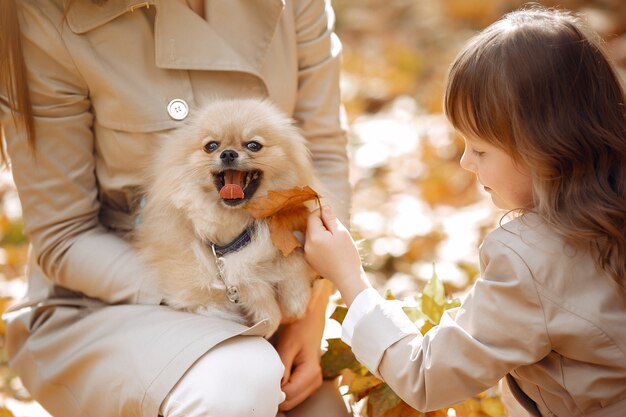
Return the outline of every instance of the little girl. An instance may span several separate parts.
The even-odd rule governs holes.
[[[451,67],[445,98],[445,113],[466,142],[460,166],[474,173],[497,207],[519,213],[518,217],[488,234],[480,249],[480,276],[459,308],[445,312],[440,324],[423,336],[396,304],[383,300],[367,281],[351,237],[328,206],[310,216],[305,249],[309,263],[337,286],[350,310],[343,324],[342,339],[351,346],[358,359],[414,408],[424,411],[450,406],[496,384],[502,377],[526,416],[626,416],[626,112],[624,92],[596,37],[578,19],[567,13],[537,8],[510,13],[471,40]]]

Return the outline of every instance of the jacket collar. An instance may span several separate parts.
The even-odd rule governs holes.
[[[72,32],[79,34],[83,34],[103,25],[128,12],[132,12],[141,7],[150,7],[155,5],[156,0],[149,0],[145,1],[139,0],[64,0],[66,10],[70,2],[72,3],[67,14],[67,21]]]
[[[202,70],[239,71],[251,73],[260,77],[260,71],[266,54],[284,8],[284,0],[234,0],[206,2],[207,21],[203,19],[175,0],[82,0],[74,2],[67,15],[68,24],[73,33],[82,34],[106,24],[124,14],[137,12],[141,7],[156,7],[155,36],[156,65],[161,68]]]

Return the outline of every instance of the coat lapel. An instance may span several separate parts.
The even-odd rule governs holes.
[[[155,29],[156,47],[156,63],[160,68],[181,69],[216,70],[226,71],[230,70],[247,72],[259,75],[263,60],[275,31],[284,7],[283,0],[221,0],[205,2],[207,21],[173,0],[157,0],[158,5]]]
[[[74,1],[67,15],[68,24],[73,32],[81,34],[107,23],[125,13],[137,13],[139,8],[148,6],[156,8],[155,34],[155,47],[156,65],[161,68],[170,69],[237,71],[250,73],[259,77],[266,53],[273,37],[285,5],[283,0],[205,0],[206,21],[175,0],[91,0]]]
[[[68,25],[73,33],[82,34],[94,29],[107,23],[125,13],[134,11],[142,7],[150,7],[154,5],[156,0],[77,0],[64,0],[65,8],[67,11],[67,19]]]

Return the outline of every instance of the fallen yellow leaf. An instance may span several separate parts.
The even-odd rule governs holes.
[[[8,409],[4,407],[0,407],[0,417],[14,417],[14,414]]]

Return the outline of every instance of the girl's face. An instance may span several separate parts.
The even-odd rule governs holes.
[[[528,208],[532,206],[532,184],[530,174],[527,168],[517,163],[503,150],[477,138],[471,138],[465,137],[465,149],[460,162],[461,167],[476,174],[478,180],[490,195],[493,202],[498,208],[509,210],[513,209]]]

